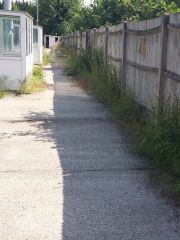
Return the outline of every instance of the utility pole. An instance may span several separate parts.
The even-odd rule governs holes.
[[[4,10],[6,10],[11,11],[12,9],[12,5],[11,0],[4,0]]]
[[[37,27],[39,24],[39,0],[35,0],[37,1]]]

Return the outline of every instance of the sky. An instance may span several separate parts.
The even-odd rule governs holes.
[[[91,0],[84,0],[84,5],[88,6],[89,5]]]

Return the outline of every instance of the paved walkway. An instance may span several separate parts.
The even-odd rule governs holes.
[[[147,161],[130,153],[129,148],[131,144],[130,138],[124,129],[115,122],[105,107],[74,84],[69,77],[63,76],[62,70],[58,68],[56,64],[53,69],[49,68],[45,69],[49,85],[48,90],[41,93],[14,98],[10,97],[0,100],[0,229],[0,239],[7,240],[102,240],[180,240],[180,209],[176,208],[168,199],[160,196],[160,192],[155,185],[154,181],[150,177],[152,173]]]

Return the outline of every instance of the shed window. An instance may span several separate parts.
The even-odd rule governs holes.
[[[29,19],[27,19],[26,22],[26,54],[27,56],[31,54],[32,52],[32,43],[33,45],[32,40],[32,36],[33,34],[32,29],[33,31],[32,25],[32,21]]]
[[[34,28],[33,31],[33,43],[36,43],[34,44],[38,43],[38,29]]]
[[[20,56],[20,18],[13,18],[2,16],[0,18],[0,55],[15,56]]]

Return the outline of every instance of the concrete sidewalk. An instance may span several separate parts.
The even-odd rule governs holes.
[[[15,97],[8,97],[0,100],[0,191],[0,240],[59,240],[62,233],[63,209],[63,187],[62,170],[60,166],[59,158],[55,143],[52,137],[51,129],[45,128],[46,122],[54,118],[53,104],[54,90],[51,88],[39,93],[30,95]],[[53,84],[53,76],[51,70],[47,70],[46,73],[49,84]]]
[[[147,161],[134,155],[128,151],[132,141],[126,131],[114,121],[106,108],[92,97],[88,96],[83,90],[74,85],[70,77],[65,77],[57,62],[53,67],[45,70],[49,84],[48,89],[41,93],[14,98],[10,97],[0,100],[0,140],[0,239],[5,240],[47,240],[51,239],[56,240],[153,240],[180,240],[180,210],[171,203],[168,199],[161,196],[155,182],[150,178],[152,172]]]

